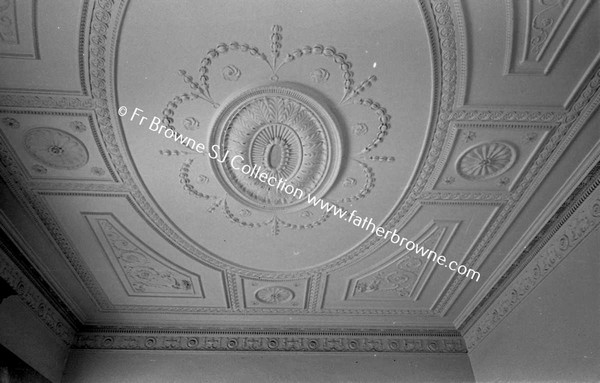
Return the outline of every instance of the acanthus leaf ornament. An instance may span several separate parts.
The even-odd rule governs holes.
[[[261,210],[272,211],[286,209],[306,203],[294,196],[246,174],[235,168],[247,165],[259,172],[294,186],[314,195],[322,195],[334,183],[340,164],[341,143],[335,118],[318,100],[307,93],[305,89],[299,90],[295,85],[286,83],[279,85],[271,85],[251,89],[240,94],[227,103],[214,120],[211,142],[229,150],[232,156],[239,155],[248,163],[235,165],[230,162],[221,163],[212,160],[211,165],[228,193],[246,205]]]

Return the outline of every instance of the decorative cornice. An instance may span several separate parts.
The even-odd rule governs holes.
[[[324,329],[285,329],[254,329],[240,330],[230,329],[182,330],[171,331],[146,329],[105,329],[99,328],[80,332],[72,348],[79,349],[146,350],[226,351],[268,351],[309,352],[399,352],[422,353],[465,353],[466,349],[462,338],[459,333],[453,330],[421,330],[411,331]]]
[[[34,266],[29,260],[31,258],[27,255],[33,251],[26,243],[24,248],[24,239],[14,232],[14,227],[8,222],[8,218],[0,211],[0,252],[3,252],[16,266],[20,271],[63,317],[74,328],[79,328],[81,323],[76,314],[63,299]]]
[[[0,245],[0,279],[4,280],[16,293],[24,304],[60,339],[67,345],[71,345],[75,336],[75,328],[69,324],[56,308],[52,302],[56,303],[57,298],[51,288],[45,289],[42,293],[18,266],[12,261],[8,251],[3,242]],[[66,305],[63,303],[58,306],[63,309],[64,313]],[[72,313],[67,317],[73,317]],[[20,259],[21,263],[26,261]],[[47,295],[51,299],[46,299]],[[39,286],[40,280],[37,280]]]
[[[459,329],[463,333],[469,350],[473,349],[520,303],[526,298],[528,294],[566,258],[572,250],[600,225],[600,170],[599,162],[594,167],[552,217],[533,239],[518,258],[505,273],[471,313],[463,322]]]

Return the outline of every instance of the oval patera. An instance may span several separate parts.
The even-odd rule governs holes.
[[[239,92],[224,103],[213,120],[209,141],[210,146],[217,145],[221,154],[229,153],[226,161],[211,161],[211,165],[219,181],[229,194],[245,205],[263,211],[293,210],[302,208],[305,200],[272,186],[256,177],[256,173],[264,173],[303,191],[303,195],[323,196],[334,183],[340,168],[342,146],[337,121],[326,105],[325,99],[310,90],[293,83],[259,86]],[[245,164],[257,170],[252,174],[245,174],[238,168]],[[234,156],[241,156],[232,164]]]

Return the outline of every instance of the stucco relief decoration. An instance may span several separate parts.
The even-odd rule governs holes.
[[[448,176],[444,178],[443,181],[445,184],[450,185],[454,183],[455,182],[455,178],[451,176]]]
[[[283,66],[291,65],[306,56],[314,56],[333,61],[340,69],[343,88],[337,108],[366,108],[379,123],[379,128],[368,141],[358,144],[364,146],[348,157],[350,161],[348,167],[359,166],[365,178],[359,190],[330,202],[341,204],[367,197],[375,185],[374,169],[365,163],[370,157],[365,155],[382,143],[389,130],[391,117],[380,103],[359,96],[377,80],[374,75],[355,85],[348,56],[332,47],[316,44],[293,50],[287,55],[282,54],[282,27],[275,25],[271,31],[270,55],[246,43],[219,43],[200,61],[199,78],[195,78],[182,68],[179,73],[192,90],[174,97],[163,111],[163,123],[176,131],[179,124],[175,119],[176,109],[185,102],[207,102],[217,110],[209,125],[210,143],[228,149],[230,158],[239,154],[251,166],[260,166],[261,171],[311,195],[325,198],[330,190],[343,190],[345,177],[337,178],[341,168],[342,129],[348,129],[359,135],[367,135],[369,130],[365,123],[353,128],[343,126],[336,116],[340,113],[320,94],[305,85],[286,81],[278,73]],[[330,218],[330,212],[319,212],[310,223],[306,221],[310,214],[295,214],[300,210],[309,211],[305,201],[232,168],[231,161],[211,161],[210,165],[225,194],[208,194],[196,179],[196,174],[206,171],[197,153],[191,153],[181,166],[180,180],[186,192],[209,203],[206,210],[211,213],[221,211],[232,223],[249,228],[270,228],[272,234],[277,235],[281,229],[300,230],[316,228]],[[234,51],[263,62],[270,82],[234,93],[224,101],[214,99],[210,91],[210,68],[218,59]],[[313,85],[332,80],[333,76],[328,70],[317,67],[310,75]],[[223,67],[221,73],[226,80],[237,81],[245,68],[230,65]],[[190,130],[201,124],[194,116],[183,119],[183,127]],[[252,220],[239,214],[240,210],[234,203],[253,211]]]
[[[271,176],[277,179],[286,179],[288,184],[300,187],[307,192],[314,193],[324,184],[330,183],[335,176],[332,172],[336,171],[335,154],[339,152],[339,139],[336,140],[334,122],[326,117],[326,111],[318,111],[306,102],[302,94],[291,89],[270,86],[254,90],[241,96],[239,103],[244,106],[239,108],[234,100],[236,115],[231,117],[230,122],[216,127],[214,142],[219,142],[221,147],[226,147],[233,153],[241,155],[252,165],[259,165]],[[222,175],[230,183],[233,193],[244,203],[263,210],[275,210],[305,203],[295,197],[255,179],[246,176],[238,170],[233,169],[230,162],[225,162],[223,167],[217,166],[217,173]]]
[[[134,293],[145,295],[162,294],[194,295],[193,283],[191,277],[184,274],[167,266],[153,258],[123,235],[108,220],[102,219],[97,221],[103,233],[110,245],[111,249],[131,288]]]
[[[188,117],[183,121],[183,125],[185,129],[190,130],[196,130],[200,127],[200,123],[196,118],[192,117]]]
[[[528,133],[524,136],[523,140],[526,144],[530,144],[534,142],[538,137],[538,134],[536,133]]]
[[[3,117],[1,121],[3,127],[9,128],[16,129],[20,128],[20,123],[15,118],[9,117]]]
[[[498,180],[498,185],[501,186],[505,186],[509,184],[510,182],[510,178],[507,177],[503,177]]]
[[[477,145],[469,149],[460,156],[456,165],[458,174],[468,180],[475,181],[484,180],[495,177],[509,170],[516,160],[516,150],[512,145],[501,142],[491,142]]]
[[[73,131],[77,133],[80,133],[86,131],[87,129],[85,125],[82,121],[73,121],[69,123],[69,128]]]
[[[356,136],[362,136],[368,133],[368,125],[364,123],[358,123],[352,127],[352,133]]]
[[[0,0],[0,42],[7,44],[19,44],[18,38],[15,0]]]
[[[241,74],[241,73],[240,69],[233,65],[229,65],[225,67],[224,67],[222,71],[223,77],[225,80],[230,81],[236,81],[240,78]]]
[[[428,260],[414,252],[407,252],[406,254],[402,254],[399,259],[377,271],[367,271],[367,275],[358,279],[352,292],[352,297],[358,298],[367,297],[379,297],[383,298],[400,297],[408,297],[414,288]],[[434,227],[425,236],[421,242],[426,248],[434,249],[440,241],[445,231],[444,227]]]
[[[464,133],[463,131],[464,142],[467,143],[471,142],[477,137],[476,132],[470,131],[465,131]]]
[[[32,166],[31,169],[34,174],[41,175],[47,174],[48,171],[47,168],[41,165],[37,164],[36,164]]]
[[[594,232],[600,224],[600,199],[591,197],[582,193],[578,196],[585,195],[581,205],[577,209],[567,220],[563,225],[564,213],[554,215],[554,226],[558,231],[548,230],[546,236],[548,240],[512,282],[507,286],[493,303],[465,334],[465,341],[469,349],[473,349],[518,305],[562,262],[586,237]],[[598,180],[591,180],[587,189],[588,193],[597,193]],[[530,251],[529,245],[524,252]],[[539,239],[544,241],[544,236]]]
[[[241,211],[240,209],[240,213],[239,211],[240,216],[244,217],[248,217],[252,215],[252,212],[248,209],[242,209]]]
[[[537,54],[541,52],[548,39],[552,29],[556,27],[557,22],[560,18],[561,13],[565,7],[567,0],[538,0],[529,6],[537,9],[531,23],[531,32],[532,36],[530,42],[531,53]]]
[[[24,142],[25,148],[30,155],[37,160],[50,167],[58,169],[76,169],[86,165],[89,159],[89,155],[85,146],[79,139],[72,135],[63,131],[57,129],[46,127],[30,129],[25,136]]]
[[[356,179],[351,177],[348,177],[344,180],[343,185],[344,187],[349,188],[354,186],[357,184],[357,180]]]
[[[105,170],[99,167],[92,167],[90,170],[91,174],[92,174],[95,176],[102,176],[105,174]]]
[[[313,82],[318,84],[327,82],[329,80],[330,74],[327,70],[323,68],[318,68],[320,69],[316,69],[310,73],[310,77]]]
[[[294,293],[291,289],[281,286],[270,286],[259,289],[255,293],[255,298],[261,303],[274,305],[291,301],[294,297]]]

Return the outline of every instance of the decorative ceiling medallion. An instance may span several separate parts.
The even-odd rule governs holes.
[[[226,102],[213,121],[210,143],[229,150],[229,159],[237,155],[241,156],[240,163],[211,161],[211,165],[227,192],[243,203],[254,208],[265,211],[289,209],[306,203],[296,197],[285,192],[235,168],[246,164],[277,179],[311,194],[320,197],[329,189],[335,180],[340,167],[341,141],[336,121],[333,115],[326,107],[324,102],[318,101],[318,96],[296,84],[283,83],[276,85],[268,85],[246,90]]]
[[[255,296],[258,301],[265,304],[278,304],[287,302],[291,301],[294,297],[294,292],[290,289],[285,287],[279,286],[268,286],[260,289],[256,291]]]
[[[46,127],[30,129],[25,136],[24,141],[25,148],[30,155],[37,160],[48,166],[59,169],[76,169],[85,165],[89,159],[89,155],[85,146],[79,139],[72,135],[63,131],[57,129]]]
[[[491,142],[489,143],[483,143],[470,148],[461,155],[458,160],[456,166],[458,174],[465,179],[475,181],[484,180],[492,178],[502,174],[511,168],[516,159],[516,150],[512,145],[501,142]]]
[[[282,56],[282,27],[275,24],[271,30],[271,56],[254,46],[240,42],[219,43],[200,60],[199,77],[195,78],[183,68],[178,72],[191,90],[175,96],[166,104],[162,120],[172,131],[177,131],[176,120],[177,108],[184,103],[200,101],[207,102],[218,110],[210,125],[209,148],[217,145],[221,156],[210,164],[220,185],[224,186],[225,193],[217,193],[204,187],[202,180],[191,176],[206,171],[196,159],[205,153],[189,152],[187,145],[185,150],[160,150],[160,154],[167,156],[191,156],[182,163],[179,176],[185,192],[210,204],[206,211],[210,213],[221,211],[230,222],[249,229],[270,228],[272,235],[278,235],[282,229],[305,230],[319,227],[332,216],[332,212],[324,211],[308,223],[311,212],[298,213],[307,194],[321,199],[334,186],[342,161],[340,135],[349,128],[337,124],[334,117],[341,113],[340,108],[367,108],[376,120],[371,139],[358,144],[361,150],[345,158],[352,159],[347,168],[359,165],[365,178],[363,186],[353,195],[343,195],[331,203],[342,204],[366,198],[374,187],[374,170],[362,161],[393,162],[395,157],[365,155],[382,143],[390,131],[390,116],[384,106],[375,100],[361,97],[377,79],[371,75],[360,83],[355,83],[352,65],[347,55],[330,46],[320,44],[306,45]],[[211,67],[234,51],[263,62],[272,84],[244,90],[224,100],[212,98],[211,91],[217,83],[211,83]],[[299,84],[280,81],[279,70],[285,66],[290,66],[310,56],[334,63],[341,71],[342,97],[336,106],[329,96],[325,97]],[[333,76],[328,70],[316,67],[310,78],[318,83],[327,80],[331,88]],[[244,70],[224,63],[220,74],[233,81]],[[252,212],[253,219],[242,216],[230,199],[241,203]],[[259,178],[263,173],[269,179],[280,179],[283,186],[271,187]],[[191,130],[199,126],[195,117],[183,119],[183,127]],[[370,130],[364,122],[354,134],[365,135]],[[269,213],[267,217],[253,212]],[[238,155],[234,165],[230,161]],[[335,113],[331,113],[329,108],[335,108]]]

